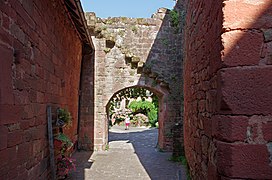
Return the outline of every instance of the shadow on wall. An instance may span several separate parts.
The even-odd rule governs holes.
[[[228,1],[220,2],[211,9],[211,3],[207,1],[187,2],[186,34],[185,85],[185,144],[186,154],[193,178],[233,178],[268,179],[272,178],[271,155],[271,143],[272,139],[271,134],[268,130],[271,126],[272,122],[271,114],[272,84],[270,79],[271,75],[272,53],[272,21],[271,17],[272,9],[272,2],[263,0],[258,2],[248,1]]]
[[[85,150],[93,150],[94,143],[94,83],[95,79],[94,72],[94,53],[92,53],[88,52],[83,58],[81,66],[82,68],[81,74],[80,89],[79,113],[78,132],[79,136],[78,141],[78,149]],[[86,52],[89,49],[85,49]]]
[[[159,117],[163,117],[162,121],[160,121],[159,143],[160,147],[166,150],[174,150],[174,154],[177,155],[183,154],[183,133],[182,106],[183,102],[182,95],[182,65],[183,61],[182,38],[182,32],[177,26],[183,26],[182,18],[184,18],[184,9],[180,2],[175,9],[180,13],[179,17],[175,11],[167,11],[165,16],[159,17],[162,21],[162,25],[159,29],[154,42],[150,48],[150,52],[144,52],[148,55],[144,67],[142,66],[137,69],[137,73],[141,73],[137,86],[144,87],[154,92],[164,91],[166,95],[162,100],[163,106],[159,105],[163,109],[164,115]],[[107,137],[107,132],[102,131],[108,131],[107,126],[103,124],[105,107],[103,107],[103,101],[108,94],[104,92],[106,86],[103,83],[113,79],[111,76],[108,80],[106,68],[110,60],[104,58],[108,51],[112,51],[108,48],[95,52],[101,59],[95,59],[96,67],[98,67],[100,62],[104,65],[98,68],[97,77],[102,79],[94,79],[94,66],[92,57],[84,57],[82,67],[81,91],[80,114],[79,145],[79,149],[93,150],[94,144],[99,145],[105,141],[102,139]],[[103,112],[97,116],[97,124],[101,124],[101,127],[94,127],[94,81],[101,89],[95,91],[102,94],[95,98],[104,109],[99,111]],[[125,58],[126,62],[128,63],[132,61],[138,62],[136,58],[132,59]],[[102,132],[96,134],[97,142],[95,142],[94,134],[97,129]],[[139,155],[142,163],[145,164],[145,156]],[[135,63],[131,63],[131,71],[136,69]],[[147,34],[149,33],[140,35],[145,37],[154,36],[154,34]],[[148,172],[153,165],[144,165]],[[140,45],[136,42],[129,42],[134,43],[136,48]],[[117,77],[117,79],[123,83],[124,79]],[[136,32],[136,27],[131,30]],[[118,85],[115,80],[114,86]],[[119,89],[129,88],[127,86]],[[104,143],[101,148],[105,147]],[[161,11],[165,11],[163,8]],[[148,43],[143,45],[149,45]]]
[[[136,18],[132,19],[123,17],[119,18],[100,19],[95,17],[94,13],[90,13],[86,14],[88,20],[89,30],[93,32],[93,40],[96,47],[95,60],[95,97],[97,102],[95,105],[95,123],[91,122],[96,126],[88,130],[86,134],[95,132],[94,137],[94,149],[101,150],[105,149],[107,143],[108,131],[108,124],[106,116],[106,106],[111,97],[117,92],[126,88],[135,86],[144,87],[154,92],[160,92],[163,94],[162,101],[163,105],[160,106],[162,111],[159,116],[162,120],[160,121],[159,144],[162,148],[169,151],[173,150],[173,145],[177,154],[182,153],[183,149],[182,128],[182,106],[183,102],[182,95],[182,33],[178,27],[184,25],[180,20],[184,15],[183,5],[179,4],[176,8],[180,15],[175,11],[171,11],[161,8],[158,12],[154,14],[155,18]],[[173,138],[176,143],[173,144]],[[80,122],[84,123],[85,119]]]
[[[182,50],[183,42],[182,37],[184,22],[185,10],[180,0],[176,5],[173,10],[159,9],[157,14],[155,14],[156,18],[161,19],[162,23],[148,54],[146,61],[143,67],[140,71],[142,72],[138,84],[146,83],[144,84],[151,84],[151,87],[155,89],[160,89],[165,92],[162,102],[160,104],[160,112],[161,112],[159,124],[159,146],[163,149],[169,151],[173,151],[175,156],[178,156],[184,154],[183,137],[183,92],[182,87],[183,55],[183,48]]]
[[[272,179],[272,169],[271,162],[272,150],[271,146],[272,138],[271,134],[272,118],[271,116],[272,108],[271,104],[272,100],[272,80],[271,82],[272,71],[272,1],[266,0],[262,0],[257,2],[236,2],[226,1],[223,11],[224,18],[222,39],[224,47],[222,59],[222,68],[218,73],[221,83],[219,97],[221,101],[218,112],[221,116],[214,118],[215,123],[219,123],[216,130],[219,134],[214,137],[218,140],[217,144],[218,152],[217,150],[218,171],[221,176],[257,179]],[[226,135],[221,134],[228,131]],[[238,10],[233,12],[233,8]],[[223,124],[225,128],[221,129]],[[240,142],[240,144],[234,143],[235,142]]]

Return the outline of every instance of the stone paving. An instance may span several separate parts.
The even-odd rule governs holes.
[[[124,130],[124,126],[115,126],[110,129],[109,138],[109,147],[108,151],[102,152],[78,152],[73,156],[77,162],[77,170],[68,177],[69,180],[75,179],[84,180],[82,179],[99,180],[147,180],[151,179],[158,180],[186,180],[185,169],[181,164],[167,160],[171,157],[171,153],[167,152],[161,152],[156,148],[158,133],[158,129],[153,129],[132,127],[128,130]]]

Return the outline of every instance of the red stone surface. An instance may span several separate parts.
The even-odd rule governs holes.
[[[236,177],[247,179],[272,179],[272,167],[268,164],[270,163],[268,158],[270,155],[267,149],[266,145],[258,144],[230,144],[226,143],[218,142],[217,146],[218,150],[217,152],[218,168],[220,174],[224,176],[235,178]]]
[[[272,26],[271,16],[272,6],[272,2],[269,0],[247,1],[237,0],[239,1],[224,1],[224,28],[237,29],[246,29],[250,28],[254,29],[267,28]]]
[[[0,159],[0,179],[17,179],[20,177],[27,179],[50,179],[48,159],[49,155],[48,146],[46,108],[47,105],[59,106],[68,108],[73,117],[73,127],[64,131],[73,139],[75,139],[77,132],[78,91],[79,87],[80,71],[82,48],[81,42],[77,33],[71,21],[68,17],[63,4],[58,1],[53,2],[49,1],[6,1],[0,3],[0,53],[1,57],[0,76]]]
[[[185,35],[184,94],[184,132],[186,157],[190,167],[192,179],[271,179],[271,152],[269,152],[267,143],[271,141],[271,125],[270,116],[272,111],[271,107],[272,92],[271,75],[271,54],[270,47],[271,39],[270,35],[272,2],[267,0],[253,1],[224,1],[224,4],[213,4],[213,11],[210,11],[211,1],[187,1],[187,11]]]
[[[200,1],[193,3],[188,1],[188,13],[186,21],[187,25],[185,31],[185,51],[184,80],[184,128],[185,152],[191,172],[192,179],[216,179],[217,177],[216,159],[208,157],[214,157],[215,147],[212,139],[213,127],[213,121],[210,116],[217,111],[218,106],[217,102],[218,86],[218,78],[216,75],[217,70],[221,67],[221,52],[223,47],[220,38],[222,27],[223,16],[222,11],[222,5],[220,2],[204,1]]]
[[[272,142],[272,121],[270,121],[264,124],[263,125],[262,130],[263,136],[265,141],[270,142]]]
[[[266,67],[261,66],[259,67],[241,68],[221,69],[220,73],[222,80],[222,84],[221,91],[222,89],[221,110],[222,113],[241,114],[245,114],[249,115],[260,114],[266,115],[271,113],[272,111],[271,101],[272,97],[272,82],[270,78],[272,75],[272,67]]]
[[[247,128],[249,125],[248,121],[248,117],[244,116],[221,116],[217,115],[219,116],[213,116],[211,120],[213,122],[212,125],[213,137],[214,137],[218,140],[228,142],[232,142],[241,141],[241,142],[245,141],[247,137],[246,136]]]
[[[254,65],[258,65],[260,60],[260,56],[261,48],[263,44],[263,34],[259,32],[254,31],[250,31],[246,32],[240,30],[237,30],[233,31],[227,32],[222,35],[222,39],[224,47],[223,55],[222,60],[224,65],[229,67],[230,66],[237,66]]]

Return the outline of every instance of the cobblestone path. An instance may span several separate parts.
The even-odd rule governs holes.
[[[72,173],[68,179],[91,180],[147,180],[151,179],[158,180],[186,180],[185,170],[181,164],[172,162],[168,160],[171,156],[171,153],[165,152],[159,152],[156,148],[158,133],[158,129],[138,128],[132,127],[128,130],[124,130],[124,127],[120,126],[115,126],[110,129],[109,138],[109,150],[104,152],[96,152],[92,153],[88,152],[77,152],[74,156],[77,161],[77,168],[76,172]]]

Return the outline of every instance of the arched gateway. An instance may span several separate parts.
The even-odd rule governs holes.
[[[157,87],[152,87],[152,85],[153,84],[149,83],[153,81],[149,79],[150,80],[145,81],[141,81],[136,85],[128,87],[118,90],[114,93],[112,95],[108,101],[106,108],[107,118],[109,117],[108,114],[108,106],[110,102],[111,99],[115,97],[116,94],[128,88],[135,88],[139,87],[144,88],[155,94],[158,98],[159,102],[158,116],[159,128],[159,132],[158,143],[159,147],[165,147],[164,149],[169,148],[167,149],[171,148],[166,142],[163,135],[164,133],[163,131],[165,122],[164,122],[167,118],[168,120],[167,113],[167,106],[168,108],[167,101],[164,99],[167,99],[169,93],[167,89],[164,89],[159,86]]]
[[[173,142],[176,141],[176,144],[182,144],[182,93],[182,42],[181,33],[178,28],[171,24],[170,11],[166,9],[160,9],[154,14],[152,18],[145,19],[141,18],[124,18],[126,17],[102,19],[97,18],[91,13],[87,15],[89,30],[93,35],[92,38],[95,46],[94,79],[94,114],[93,121],[90,121],[91,116],[88,118],[81,118],[79,143],[82,148],[101,150],[105,149],[108,142],[108,123],[106,107],[109,101],[115,93],[130,87],[143,87],[155,93],[159,98],[159,123],[160,127],[159,132],[159,145],[162,150],[173,150]],[[88,85],[88,79],[86,73],[88,74],[88,66],[84,65],[82,80]],[[83,104],[86,103],[88,88],[82,86],[82,98]],[[176,128],[179,128],[179,134],[175,134]],[[174,151],[181,151],[182,147],[179,146],[179,150]],[[87,109],[80,107],[83,111]]]

